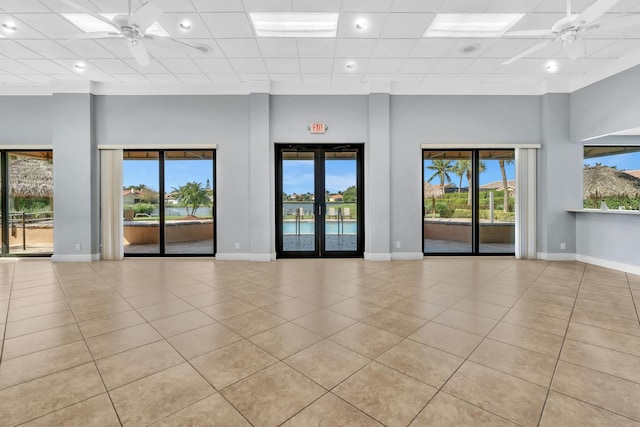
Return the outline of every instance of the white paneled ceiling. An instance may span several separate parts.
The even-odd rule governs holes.
[[[72,39],[83,33],[60,14],[78,11],[59,0],[0,0],[0,93],[9,86],[13,94],[21,87],[46,86],[59,82],[93,81],[117,88],[118,93],[149,87],[161,92],[164,86],[174,94],[183,87],[191,94],[195,88],[221,87],[236,88],[266,83],[271,93],[304,93],[308,87],[315,93],[324,86],[329,94],[338,87],[347,92],[352,88],[354,93],[385,89],[393,93],[543,93],[547,91],[572,91],[612,74],[640,64],[640,28],[631,28],[619,33],[592,32],[586,36],[586,57],[575,60],[568,59],[560,43],[555,43],[509,65],[502,65],[505,61],[542,41],[541,37],[449,38],[423,38],[423,34],[437,13],[525,13],[511,30],[548,29],[566,14],[566,0],[153,0],[165,12],[157,21],[174,38],[185,43],[208,45],[210,53],[191,56],[173,50],[149,46],[151,64],[145,67],[137,65],[123,39],[87,40]],[[339,12],[337,36],[328,38],[256,38],[250,12]],[[79,5],[97,13],[122,13],[128,10],[128,0],[73,0]],[[640,0],[620,0],[606,13],[605,18],[640,13]],[[572,0],[572,12],[578,13],[593,4],[595,0]],[[544,67],[550,59],[556,61],[560,69],[552,75]],[[190,31],[181,30],[178,24],[188,19],[192,26]],[[147,0],[132,0],[133,11],[142,6]],[[366,20],[366,30],[356,29],[356,21]],[[79,62],[86,64],[83,72],[79,74],[74,66]],[[6,22],[17,29],[12,32],[1,28]]]

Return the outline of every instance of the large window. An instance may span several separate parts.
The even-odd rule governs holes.
[[[640,192],[640,146],[584,146],[583,186],[583,208],[600,208],[605,204],[608,209],[633,210],[639,210]]]
[[[515,252],[515,153],[514,149],[470,150],[423,150],[423,211],[424,254],[511,254]]]
[[[13,255],[50,255],[53,251],[53,163],[51,151],[0,151],[0,190],[1,206],[0,211],[1,219],[0,223],[2,239],[2,256]]]
[[[137,255],[211,255],[215,254],[214,233],[215,192],[214,169],[215,154],[213,150],[125,150],[123,154],[123,178],[124,252],[126,256]]]

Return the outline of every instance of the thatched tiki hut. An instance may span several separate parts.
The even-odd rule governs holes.
[[[49,204],[52,205],[53,193],[53,165],[49,159],[18,157],[13,159],[9,159],[9,191],[11,199],[49,199]]]
[[[591,167],[585,167],[583,171],[584,192],[583,195],[585,199],[592,199],[597,207],[598,199],[608,197],[637,197],[640,193],[640,179],[624,172],[610,167],[599,165]]]
[[[425,181],[423,189],[424,198],[430,198],[432,201],[432,218],[435,218],[435,211],[436,206],[435,199],[443,196],[443,188],[440,186],[435,186]]]

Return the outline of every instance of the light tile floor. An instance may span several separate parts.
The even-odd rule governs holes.
[[[280,260],[268,264],[204,259],[137,259],[79,264],[53,264],[47,260],[10,260],[0,262],[0,330],[3,334],[0,380],[0,426],[162,425],[271,426],[283,425],[504,426],[640,425],[640,277],[578,263],[555,263],[497,258],[427,258],[419,261],[368,262],[363,260]]]

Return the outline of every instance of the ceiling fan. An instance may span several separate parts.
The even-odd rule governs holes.
[[[597,0],[579,14],[571,14],[571,1],[567,0],[567,16],[556,22],[551,29],[541,29],[507,32],[504,36],[545,37],[553,37],[535,45],[503,63],[502,65],[508,65],[541,49],[558,41],[562,42],[564,51],[571,60],[586,57],[585,35],[596,31],[615,31],[634,26],[640,27],[640,14],[632,14],[610,19],[601,19],[603,15],[615,5],[620,0]]]
[[[128,3],[129,9],[128,14],[118,14],[111,20],[80,5],[71,0],[60,0],[61,2],[110,26],[114,30],[99,32],[90,32],[73,36],[70,38],[93,39],[125,38],[132,55],[140,66],[146,66],[150,64],[149,54],[145,44],[147,43],[191,54],[198,54],[207,53],[208,48],[203,45],[193,46],[170,37],[166,37],[148,33],[149,28],[160,18],[163,12],[154,2],[146,2],[132,14],[131,0]]]

